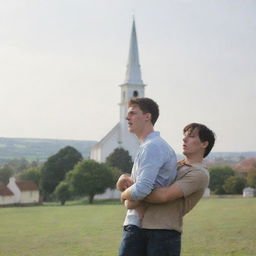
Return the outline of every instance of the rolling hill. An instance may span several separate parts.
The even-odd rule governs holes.
[[[43,139],[25,138],[0,138],[0,159],[4,160],[13,159],[17,159],[24,158],[30,161],[43,161],[47,160],[47,158],[56,153],[62,148],[66,146],[71,146],[78,150],[82,154],[84,158],[88,158],[90,154],[90,148],[97,142],[95,141],[68,140]]]

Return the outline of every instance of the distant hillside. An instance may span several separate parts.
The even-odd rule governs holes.
[[[207,158],[210,159],[217,159],[222,158],[226,160],[241,160],[245,158],[255,158],[256,156],[256,152],[252,151],[247,151],[249,152],[211,152]]]
[[[90,148],[98,142],[94,141],[70,140],[41,139],[24,138],[0,138],[0,164],[10,159],[19,159],[24,158],[30,161],[36,160],[41,161],[46,161],[48,157],[58,152],[62,148],[66,146],[71,146],[78,150],[82,154],[84,158],[88,158],[90,154]],[[214,164],[224,164],[226,163],[235,164],[246,158],[256,158],[256,152],[211,152],[205,160]],[[178,160],[185,157],[181,155],[178,155]]]
[[[210,167],[210,165],[217,165],[222,166],[226,165],[235,166],[242,162],[246,159],[256,159],[256,152],[211,152],[207,158],[206,157],[206,161]]]
[[[47,160],[47,158],[56,153],[62,148],[66,146],[71,146],[78,150],[83,156],[85,158],[89,157],[91,147],[97,142],[95,141],[68,140],[43,139],[11,138],[0,138],[0,159],[5,160],[17,158],[16,159],[24,158],[30,161],[34,160],[43,161]]]
[[[249,159],[254,158],[256,159],[256,152],[254,151],[250,151],[252,152],[212,152],[205,158],[205,162],[206,162],[208,166],[215,165],[222,165],[220,166],[227,165],[231,165],[231,166],[235,165],[239,163],[245,159]],[[178,159],[182,159],[185,157],[182,155],[178,154],[177,157]]]

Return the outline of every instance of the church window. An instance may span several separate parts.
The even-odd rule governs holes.
[[[133,91],[133,97],[138,97],[139,96],[138,91]]]

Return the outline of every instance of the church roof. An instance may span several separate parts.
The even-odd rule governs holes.
[[[96,144],[91,148],[96,148],[103,144],[108,138],[112,137],[112,135],[120,129],[120,123],[117,123],[102,139]]]
[[[139,84],[144,85],[141,77],[141,73],[139,61],[138,45],[137,40],[136,29],[135,24],[135,20],[133,20],[132,29],[131,33],[130,44],[128,60],[127,69],[126,74],[125,83],[130,84],[141,85]]]

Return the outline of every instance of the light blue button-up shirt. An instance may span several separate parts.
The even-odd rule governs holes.
[[[131,196],[133,200],[141,200],[151,193],[154,188],[161,187],[166,187],[170,185],[174,180],[176,176],[177,159],[174,151],[166,141],[161,138],[159,132],[151,132],[141,144],[138,150],[137,154],[135,158],[131,176],[135,182],[131,187]],[[128,225],[130,224],[140,226],[140,220],[138,214],[135,210],[128,210],[125,220],[124,225]]]

